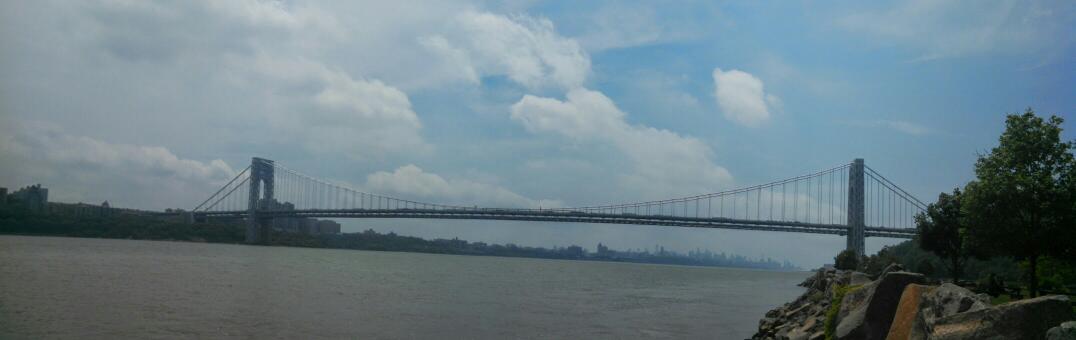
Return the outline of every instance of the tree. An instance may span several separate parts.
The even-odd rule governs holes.
[[[876,254],[868,256],[863,256],[860,261],[859,266],[862,271],[873,276],[880,275],[885,268],[894,263],[899,263],[895,256],[893,256],[892,251],[889,246],[885,246]]]
[[[1011,256],[1019,260],[1026,260],[1028,264],[1025,274],[1031,296],[1038,296],[1037,265],[1042,256],[1053,256],[1071,260],[1075,243],[1073,239],[1073,216],[1076,212],[1073,168],[1076,164],[1072,151],[1076,146],[1075,142],[1061,142],[1063,118],[1052,116],[1046,120],[1035,115],[1030,108],[1023,115],[1008,115],[1005,130],[999,138],[999,144],[986,155],[980,155],[975,165],[976,180],[967,185],[964,195],[964,208],[968,218],[969,236],[974,242],[999,255]]]
[[[926,258],[923,258],[916,264],[915,271],[929,277],[933,277],[935,271],[934,266],[930,260]]]
[[[919,244],[921,248],[947,260],[947,267],[954,282],[959,282],[968,259],[972,252],[972,248],[967,235],[967,220],[964,215],[961,205],[963,196],[959,188],[953,190],[952,194],[940,193],[937,202],[929,204],[924,212],[916,215],[915,220],[918,232]]]
[[[835,258],[835,268],[842,270],[856,270],[860,262],[855,251],[850,249],[846,249],[838,254]]]

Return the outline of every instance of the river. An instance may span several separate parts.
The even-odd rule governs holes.
[[[752,335],[765,311],[796,298],[804,289],[794,286],[810,274],[803,272],[776,272],[722,268],[321,249],[174,242],[43,237],[0,236],[0,338],[418,338],[679,338],[742,339]]]

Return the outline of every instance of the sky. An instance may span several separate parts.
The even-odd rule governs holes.
[[[101,203],[141,209],[193,208],[259,155],[307,174],[371,192],[433,203],[518,207],[580,206],[689,196],[773,181],[840,165],[858,158],[925,202],[972,179],[974,159],[996,145],[1006,115],[1030,109],[1067,118],[1064,138],[1073,140],[1076,79],[1076,3],[1069,1],[724,2],[546,1],[136,1],[117,0],[73,2],[44,0],[0,2],[0,185],[12,189],[39,182],[50,189],[51,201]],[[342,220],[345,231],[373,230],[411,235],[549,247],[577,244],[593,250],[599,241],[615,249],[704,249],[787,260],[805,268],[827,263],[846,244],[842,236],[591,224],[421,220]],[[900,240],[867,238],[868,253]]]

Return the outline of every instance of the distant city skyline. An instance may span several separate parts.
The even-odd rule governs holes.
[[[522,207],[578,206],[696,195],[802,174],[861,158],[925,202],[970,180],[975,157],[996,145],[1005,114],[1033,108],[1041,115],[1063,115],[1068,140],[1074,138],[1076,3],[1057,1],[818,3],[730,3],[516,2],[450,1],[384,2],[253,1],[157,3],[33,1],[0,4],[0,181],[0,186],[14,188],[40,182],[51,189],[50,200],[142,209],[192,208],[257,156],[270,158],[308,173],[366,191],[447,204]],[[789,259],[805,269],[827,262],[844,246],[844,237],[684,228],[507,222],[396,220],[340,220],[342,231],[376,230],[410,235],[541,246],[605,243],[614,248],[643,248],[659,243],[681,252],[700,247]],[[869,253],[898,240],[868,239]]]

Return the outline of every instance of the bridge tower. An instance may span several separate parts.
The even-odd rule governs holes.
[[[848,232],[847,235],[847,244],[846,249],[854,251],[859,258],[865,255],[865,216],[864,159],[858,158],[853,161],[849,171],[847,219]]]
[[[254,156],[250,170],[249,196],[246,237],[246,243],[251,244],[267,244],[269,239],[269,232],[271,225],[271,219],[258,217],[258,210],[266,209],[269,205],[273,204],[274,198],[274,162],[271,160],[255,157]],[[261,187],[264,183],[264,198],[262,195]]]

